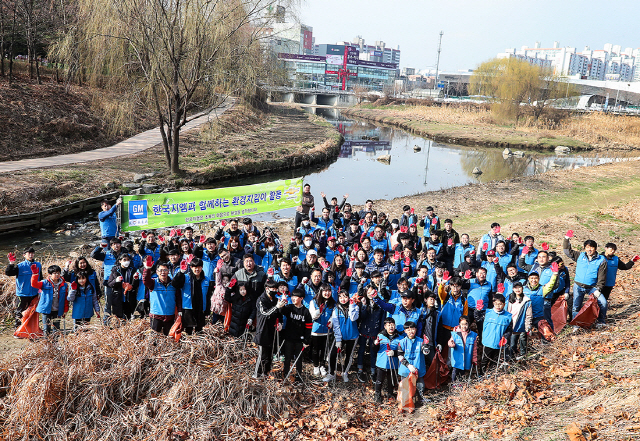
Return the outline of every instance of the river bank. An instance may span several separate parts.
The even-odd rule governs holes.
[[[505,125],[495,121],[490,111],[483,107],[463,106],[449,107],[392,105],[384,106],[363,105],[344,110],[342,114],[384,124],[388,124],[418,135],[427,137],[439,142],[452,143],[470,146],[485,146],[516,149],[552,150],[560,146],[568,147],[573,151],[628,151],[640,149],[640,119],[634,117],[609,115],[598,113],[583,115],[572,115],[558,122],[544,121],[533,124],[519,126]]]
[[[180,176],[173,176],[167,170],[162,145],[155,146],[141,153],[118,158],[44,169],[36,169],[0,174],[0,216],[36,211],[117,190],[124,194],[131,191],[156,192],[164,189],[175,190],[194,185],[201,185],[226,179],[284,169],[290,169],[318,164],[331,160],[337,156],[342,138],[332,126],[321,118],[293,109],[287,109],[266,113],[238,105],[211,122],[208,126],[184,134],[181,140]]]

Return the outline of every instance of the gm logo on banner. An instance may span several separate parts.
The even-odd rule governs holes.
[[[147,200],[133,200],[129,202],[128,210],[129,218],[129,226],[141,226],[148,225]]]

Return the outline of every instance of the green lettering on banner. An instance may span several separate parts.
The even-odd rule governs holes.
[[[253,185],[194,191],[123,196],[121,230],[126,231],[134,231],[170,227],[192,223],[206,222],[214,220],[246,216],[300,206],[302,196],[302,179],[293,179]]]

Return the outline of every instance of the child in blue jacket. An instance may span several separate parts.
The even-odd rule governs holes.
[[[50,276],[46,279],[39,282],[40,267],[34,263],[31,266],[32,275],[31,280],[31,286],[39,290],[40,296],[36,311],[42,315],[43,330],[46,336],[52,332],[51,324],[57,329],[60,329],[60,318],[63,318],[68,309],[67,294],[67,286],[61,275],[62,271],[60,267],[56,265],[50,266],[47,271]]]
[[[489,364],[499,362],[500,348],[508,349],[507,345],[512,331],[512,315],[505,310],[505,297],[501,294],[495,294],[493,298],[493,309],[487,311],[484,319],[482,339],[483,348],[482,361],[482,373],[485,373]]]
[[[418,377],[416,385],[416,389],[421,398],[425,387],[424,386],[423,378],[426,374],[426,364],[424,354],[427,350],[428,346],[423,344],[423,340],[417,337],[417,324],[411,320],[404,323],[404,332],[406,337],[399,342],[397,351],[398,359],[400,363],[398,374],[401,380],[413,373],[417,373]]]
[[[449,358],[451,362],[452,370],[452,381],[455,381],[458,375],[471,370],[473,364],[477,364],[476,346],[477,340],[477,334],[469,329],[469,318],[464,315],[459,318],[459,324],[452,332],[448,345],[450,349],[450,354]]]
[[[80,326],[88,324],[93,316],[95,311],[98,318],[100,318],[100,305],[98,301],[97,293],[89,281],[88,272],[81,270],[75,274],[75,281],[71,282],[71,289],[68,297],[68,301],[73,304],[72,317],[74,320],[74,331]]]
[[[399,364],[397,356],[397,348],[402,338],[397,331],[395,325],[395,320],[389,317],[384,320],[384,330],[378,334],[374,342],[378,348],[375,366],[376,366],[375,399],[377,403],[382,403],[382,397],[381,393],[385,378],[387,383],[387,390],[389,398],[395,397],[394,388],[397,388],[397,371]]]

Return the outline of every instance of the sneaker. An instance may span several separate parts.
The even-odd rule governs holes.
[[[335,379],[335,375],[329,373],[323,377],[322,380],[324,382],[329,382]]]
[[[256,374],[254,373],[251,378],[256,379],[258,379],[262,377],[262,375],[260,374]]]
[[[607,324],[603,323],[596,323],[595,327],[597,328],[595,329],[602,329],[607,327]]]
[[[359,382],[364,383],[368,381],[366,374],[362,371],[359,371],[357,375],[358,380]]]
[[[344,383],[348,383],[349,381],[348,373],[343,373],[342,376],[343,377],[343,381]]]
[[[328,372],[326,368],[323,366],[321,366],[320,369],[320,374],[322,377],[326,376]]]
[[[313,374],[313,375],[317,377],[320,376],[320,368],[318,367],[314,367]]]
[[[572,333],[576,333],[580,331],[581,328],[578,326],[573,326],[572,331]]]

